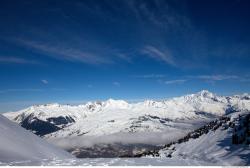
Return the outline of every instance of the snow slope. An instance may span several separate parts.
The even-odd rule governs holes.
[[[230,166],[235,166],[250,165],[250,146],[245,142],[241,144],[233,144],[232,141],[233,130],[236,129],[234,125],[231,129],[228,125],[229,122],[236,124],[238,121],[238,117],[239,113],[242,116],[249,114],[249,111],[245,111],[238,113],[234,113],[229,116],[231,120],[226,123],[222,124],[219,128],[215,130],[211,130],[207,133],[195,139],[191,138],[187,142],[179,143],[174,144],[164,149],[160,150],[160,157],[165,158],[171,154],[171,158],[175,160],[179,160],[184,159],[196,161],[202,161],[208,164]]]
[[[57,159],[55,158],[61,159],[72,158],[72,155],[71,155],[64,151],[56,147],[55,147],[39,137],[24,129],[17,125],[16,123],[12,122],[6,118],[4,116],[0,115],[0,164],[7,164],[11,162],[39,162],[43,159]]]

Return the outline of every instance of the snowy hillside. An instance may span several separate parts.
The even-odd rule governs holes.
[[[60,149],[55,147],[44,140],[17,125],[1,115],[0,116],[0,165],[5,163],[7,164],[13,162],[39,162],[43,160],[44,159],[61,159],[72,158],[72,156],[66,152]]]
[[[18,123],[23,127],[32,131],[38,135],[48,137],[58,137],[56,138],[82,135],[95,136],[107,135],[122,132],[160,132],[171,129],[174,131],[178,128],[185,129],[193,128],[194,123],[198,123],[201,121],[205,121],[228,113],[246,109],[250,109],[250,96],[246,95],[226,97],[216,95],[207,91],[202,91],[195,94],[193,94],[171,99],[160,101],[147,100],[143,102],[130,104],[122,100],[114,100],[110,99],[103,102],[91,102],[81,105],[76,106],[55,104],[39,105],[33,106],[23,110],[16,112],[5,113],[4,115],[10,119]]]
[[[211,122],[205,126],[189,134],[185,137],[181,139],[174,143],[166,145],[166,147],[158,152],[159,157],[165,158],[167,157],[176,160],[180,160],[182,159],[187,160],[200,161],[207,162],[207,164],[221,165],[227,166],[238,165],[250,165],[250,146],[249,148],[250,140],[250,111],[243,111],[241,112],[232,114],[215,121]]]

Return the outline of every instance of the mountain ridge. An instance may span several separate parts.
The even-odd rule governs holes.
[[[97,136],[121,132],[157,132],[172,128],[171,125],[175,125],[176,122],[183,121],[187,122],[194,121],[194,122],[203,120],[205,121],[215,117],[224,115],[228,113],[236,112],[241,110],[250,109],[250,98],[249,94],[229,96],[219,96],[206,90],[203,90],[197,93],[160,101],[148,100],[141,102],[133,103],[129,103],[123,100],[107,99],[109,100],[101,102],[99,101],[89,102],[85,104],[77,105],[61,105],[57,103],[41,105],[37,105],[15,112],[3,113],[6,117],[16,122],[41,136],[50,137],[64,137],[84,135]],[[31,129],[40,126],[48,127],[50,130],[45,133],[38,134],[36,129]]]

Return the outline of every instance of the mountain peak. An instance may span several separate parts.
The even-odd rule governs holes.
[[[42,104],[34,105],[31,107],[60,107],[60,104],[58,103],[46,103],[48,104]]]
[[[212,97],[215,95],[213,93],[208,91],[209,90],[202,90],[195,95],[198,95],[202,97]]]
[[[121,108],[129,106],[128,105],[128,103],[126,101],[122,100],[121,100],[107,99],[109,100],[105,101],[105,105],[111,107],[120,107]]]

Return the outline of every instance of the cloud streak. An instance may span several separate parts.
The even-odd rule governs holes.
[[[168,84],[181,84],[187,81],[186,79],[181,79],[177,80],[172,80],[166,81],[163,83]]]
[[[50,91],[54,91],[59,92],[64,91],[67,89],[61,88],[51,88],[47,90],[43,89],[35,88],[25,88],[21,89],[17,88],[18,89],[13,88],[15,89],[8,89],[0,90],[0,94],[6,93],[17,92],[41,92]]]
[[[162,74],[147,74],[143,75],[136,75],[132,77],[138,78],[142,78],[146,79],[151,78],[163,78],[166,76]]]
[[[44,79],[40,81],[42,82],[42,83],[46,85],[49,83],[47,80]]]
[[[39,41],[22,39],[23,38],[19,38],[15,40],[18,44],[28,48],[31,49],[36,52],[41,53],[44,55],[58,59],[63,60],[74,62],[80,62],[90,64],[96,64],[111,63],[112,61],[108,59],[90,52],[85,51],[81,49],[71,47],[71,45],[67,45],[62,43],[56,44],[51,44],[48,42]]]
[[[166,63],[170,65],[174,66],[176,65],[171,54],[170,54],[169,50],[165,49],[164,51],[157,48],[153,46],[145,46],[142,51],[142,53],[156,60],[165,62]]]
[[[219,81],[226,80],[235,79],[239,79],[239,77],[235,75],[200,75],[196,76],[187,76],[188,78],[197,79],[205,80],[210,81]]]
[[[33,60],[23,59],[25,58],[13,57],[4,57],[0,56],[0,63],[13,64],[39,64],[39,62]]]
[[[4,93],[15,92],[41,92],[45,90],[41,89],[35,89],[32,88],[28,89],[12,89],[0,90],[0,93]]]

